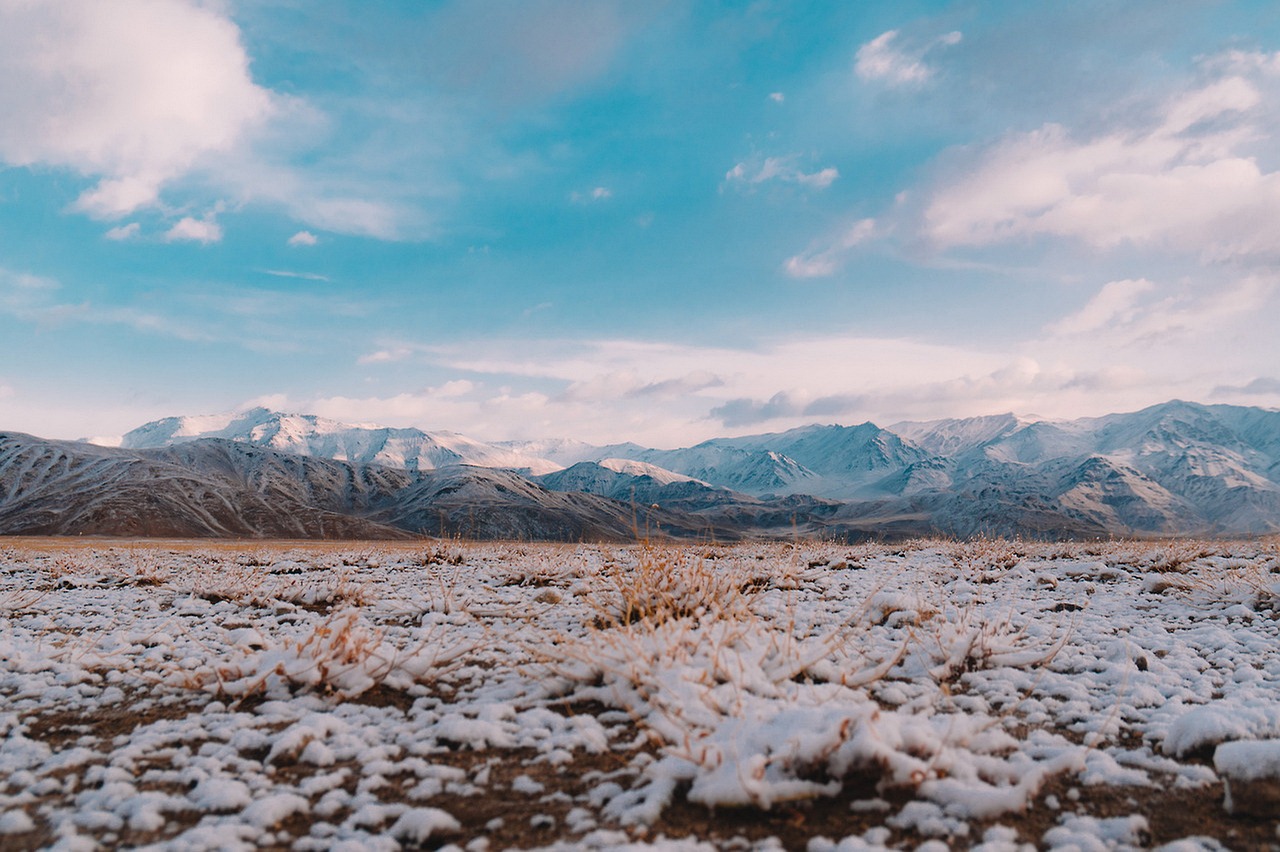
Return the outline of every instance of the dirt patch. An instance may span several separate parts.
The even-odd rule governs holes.
[[[1221,782],[1193,789],[1175,787],[1172,778],[1156,779],[1153,787],[1076,786],[1068,779],[1057,779],[1048,785],[1033,809],[1015,822],[1004,823],[1017,828],[1027,841],[1035,842],[1056,823],[1061,812],[1077,812],[1100,818],[1117,817],[1139,814],[1147,818],[1151,836],[1149,845],[1156,846],[1192,836],[1212,837],[1233,850],[1274,850],[1280,847],[1277,821],[1227,815],[1223,807],[1223,786]],[[1061,811],[1053,811],[1044,804],[1050,794],[1059,800]]]
[[[86,736],[99,741],[110,740],[122,735],[127,736],[139,727],[161,721],[181,719],[200,712],[202,705],[186,700],[168,701],[148,700],[143,693],[135,691],[127,694],[125,701],[89,711],[78,709],[39,714],[27,720],[27,737],[45,743],[55,749],[61,749]]]

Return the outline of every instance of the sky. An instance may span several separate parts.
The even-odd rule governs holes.
[[[0,428],[54,438],[111,438],[155,418],[266,407],[347,421],[460,432],[482,440],[564,438],[668,447],[813,423],[876,424],[1000,413],[1065,418],[1129,411],[1170,399],[1280,407],[1280,5],[1273,2],[875,2],[660,0],[468,0],[464,2],[288,0],[0,0]]]

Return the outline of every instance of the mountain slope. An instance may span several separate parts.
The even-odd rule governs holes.
[[[491,539],[572,541],[603,540],[635,541],[642,536],[701,537],[707,525],[695,517],[666,510],[645,507],[637,511],[633,506],[595,494],[552,491],[509,471],[457,466],[422,475],[398,497],[395,504],[372,516],[385,524],[418,533],[436,536]]]
[[[638,513],[629,505],[597,495],[553,492],[510,471],[458,465],[422,472],[299,456],[226,439],[200,439],[158,449],[133,450],[45,440],[16,433],[0,433],[0,534],[181,537],[358,538],[404,538],[422,534],[489,539],[558,540],[635,540],[639,532],[652,537],[707,535],[708,521],[686,513],[645,507]]]
[[[0,433],[0,534],[167,536],[180,537],[366,538],[403,537],[405,533],[335,508],[302,499],[299,490],[282,484],[282,478],[264,470],[253,486],[243,474],[244,465],[228,464],[235,454],[219,442],[208,442],[188,448],[185,458],[166,458],[164,454],[94,447],[77,443],[48,441],[16,433]],[[322,468],[340,467],[337,463],[306,460],[310,465]]]

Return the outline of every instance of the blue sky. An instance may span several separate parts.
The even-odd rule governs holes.
[[[1131,409],[1171,398],[1280,406],[1280,52],[1280,7],[1270,2],[567,2],[197,2],[193,0],[67,0],[52,5],[0,0],[0,400],[0,427],[52,437],[113,436],[160,416],[228,411],[258,404],[346,420],[459,431],[483,439],[561,437],[670,446],[815,422],[875,423],[1004,412],[1066,418]]]

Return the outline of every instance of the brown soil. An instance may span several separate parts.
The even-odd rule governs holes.
[[[470,784],[487,769],[487,780],[474,795],[454,789],[423,801],[409,800],[408,792],[418,780],[412,776],[391,776],[377,794],[382,801],[443,808],[463,825],[462,835],[428,844],[428,848],[484,836],[495,850],[536,846],[577,837],[566,820],[571,810],[585,807],[597,827],[618,829],[587,802],[588,793],[606,777],[628,789],[640,774],[633,764],[641,751],[621,747],[605,754],[575,754],[571,763],[553,766],[533,749],[441,750],[430,761],[463,769]],[[1065,778],[1050,783],[1027,812],[970,824],[970,835],[944,839],[955,849],[978,843],[987,827],[997,823],[1017,830],[1020,840],[1040,847],[1043,836],[1068,812],[1104,818],[1140,814],[1149,819],[1151,846],[1196,835],[1215,838],[1232,850],[1280,850],[1277,821],[1228,816],[1223,810],[1221,784],[1195,790],[1178,789],[1170,782],[1153,787],[1082,787]],[[771,808],[707,808],[683,799],[683,790],[654,826],[627,831],[635,839],[694,837],[715,841],[776,837],[787,850],[804,850],[813,837],[837,839],[880,825],[911,798],[906,790],[877,795],[875,776],[849,777],[838,795],[776,805]],[[114,737],[128,734],[141,725],[200,712],[192,702],[164,704],[133,695],[131,701],[86,715],[68,711],[38,715],[28,722],[28,735],[61,750],[79,743],[108,750]],[[94,835],[109,849],[163,841],[198,823],[203,815],[193,812],[172,813],[161,832],[124,831]],[[27,807],[38,828],[30,834],[6,836],[3,847],[14,852],[44,848],[55,840],[37,812],[42,805],[57,805],[64,794],[52,794]],[[308,835],[314,817],[302,816],[287,820],[275,830],[280,843],[263,847],[287,849],[294,838]],[[269,770],[280,782],[295,783],[317,773],[343,769],[342,765],[320,768],[287,762]],[[361,698],[367,703],[405,709],[412,703],[407,697],[382,688]],[[898,847],[912,847],[926,838],[895,829],[889,842]],[[888,800],[888,811],[853,810],[852,803],[877,798]],[[511,785],[522,774],[545,788],[537,793],[516,792]],[[343,786],[353,793],[362,776],[354,762]],[[618,727],[616,741],[636,742],[638,731],[630,726]],[[577,706],[558,708],[567,713],[604,711],[597,707]],[[261,762],[266,754],[245,754],[241,757]],[[1046,803],[1050,795],[1058,800],[1056,810]],[[339,822],[349,814],[341,813],[331,821]]]

